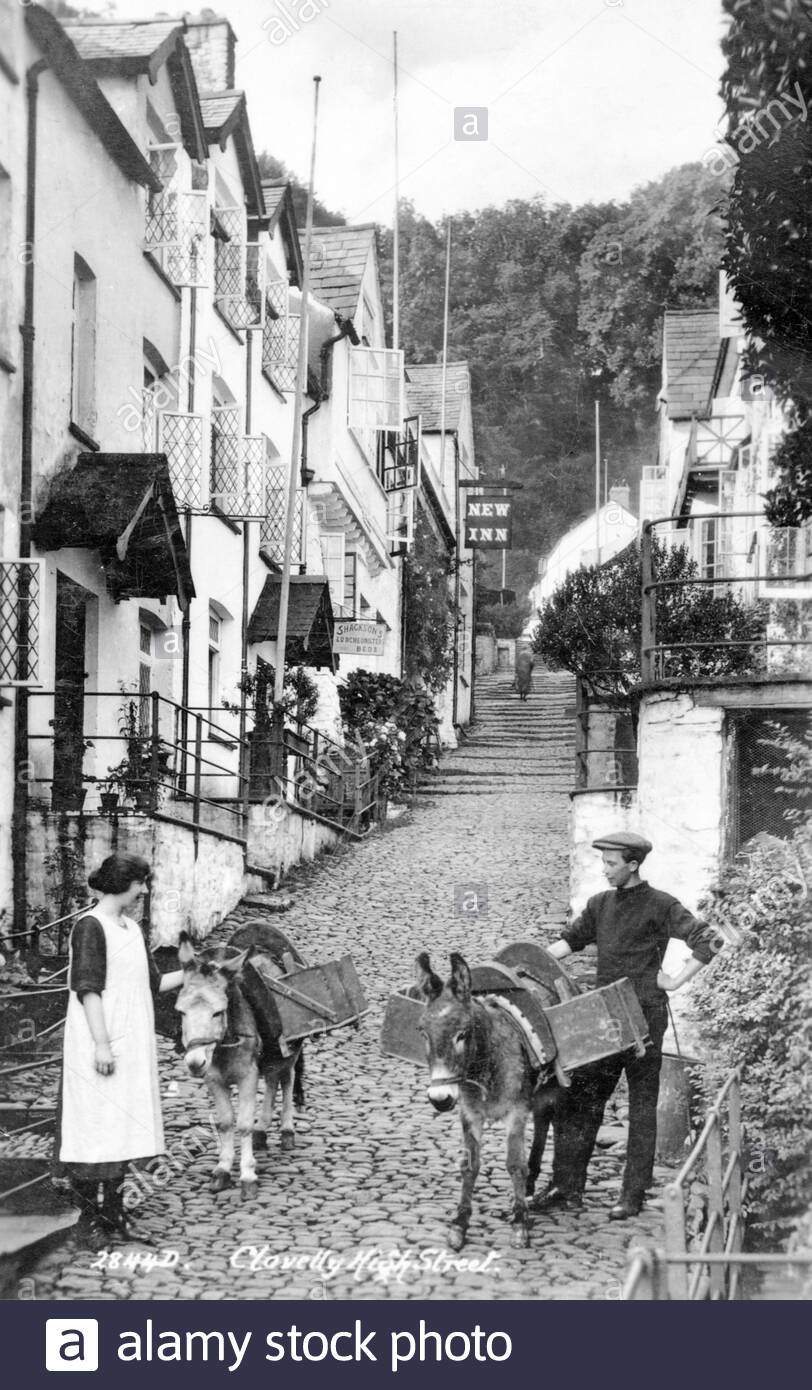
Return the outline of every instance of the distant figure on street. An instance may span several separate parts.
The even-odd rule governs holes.
[[[647,1022],[650,1040],[642,1059],[628,1050],[575,1070],[570,1091],[565,1093],[555,1126],[552,1183],[538,1204],[540,1210],[581,1207],[588,1168],[608,1101],[625,1069],[629,1094],[629,1130],[624,1176],[619,1197],[608,1213],[611,1220],[624,1220],[640,1212],[653,1175],[662,1044],[667,1025],[667,995],[689,981],[713,956],[707,925],[692,915],[677,899],[640,879],[639,868],[652,847],[649,841],[631,832],[618,832],[593,841],[593,847],[602,852],[603,870],[611,888],[590,898],[580,916],[549,949],[558,960],[593,943],[597,946],[597,988],[626,977],[631,981]],[[670,938],[682,939],[692,949],[692,957],[674,978],[663,973],[662,963]]]
[[[515,683],[519,694],[520,700],[525,701],[532,690],[532,674],[535,662],[532,651],[528,646],[524,646],[518,650],[515,665]]]

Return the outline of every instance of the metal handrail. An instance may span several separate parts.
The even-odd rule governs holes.
[[[697,1140],[673,1181],[667,1184],[664,1193],[665,1250],[633,1252],[622,1297],[630,1300],[642,1296],[693,1300],[703,1295],[706,1283],[709,1297],[734,1299],[738,1287],[743,1208],[748,1182],[742,1171],[742,1135],[740,1085],[742,1070],[741,1065],[729,1071],[709,1110]],[[688,1251],[685,1212],[685,1188],[703,1157],[706,1161],[710,1210],[698,1249]],[[725,1108],[727,1113],[729,1153],[725,1164],[722,1151],[722,1127]],[[644,1283],[649,1292],[646,1296],[637,1293]],[[691,1265],[697,1268],[688,1276]]]
[[[652,566],[652,541],[655,528],[667,524],[686,523],[693,518],[668,515],[644,522],[641,534],[642,603],[641,626],[641,684],[646,687],[655,681],[654,659],[669,652],[734,648],[766,651],[773,647],[811,647],[812,643],[809,639],[770,638],[765,634],[749,641],[689,642],[657,643],[656,638],[657,617],[655,595],[660,591],[682,589],[695,586],[744,585],[774,581],[787,585],[786,599],[792,601],[794,587],[811,581],[812,574],[778,576],[766,574],[696,576],[689,579],[656,580]],[[763,530],[772,534],[786,528],[771,527],[763,511],[721,511],[702,513],[701,520],[753,520],[763,522]]]

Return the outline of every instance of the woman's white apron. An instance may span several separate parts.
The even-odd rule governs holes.
[[[123,925],[95,910],[91,913],[103,927],[106,943],[106,982],[101,1000],[115,1066],[113,1075],[101,1076],[95,1069],[95,1047],[83,1006],[75,992],[70,992],[65,1026],[60,1159],[67,1163],[101,1163],[148,1157],[164,1152],[153,1007],[146,947],[139,925],[126,917]]]

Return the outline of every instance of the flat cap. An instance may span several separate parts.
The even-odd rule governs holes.
[[[638,852],[643,857],[653,849],[651,842],[634,832],[619,831],[592,841],[593,848],[600,850],[630,850]]]

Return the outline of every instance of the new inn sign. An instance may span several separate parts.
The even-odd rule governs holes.
[[[507,497],[481,496],[468,496],[464,530],[464,544],[468,548],[510,549],[512,540],[512,499]]]

